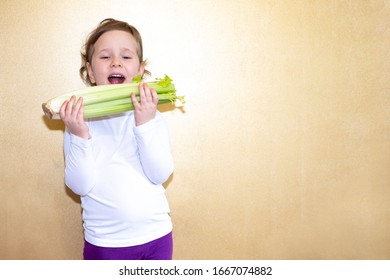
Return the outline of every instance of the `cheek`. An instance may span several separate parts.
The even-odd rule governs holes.
[[[138,75],[140,71],[140,67],[141,66],[137,65],[132,64],[134,65],[129,65],[127,68],[127,72],[130,74],[134,75]]]
[[[90,76],[91,82],[93,78],[95,81],[101,79],[101,77],[105,76],[105,74],[102,69],[101,65],[98,63],[93,63],[93,67],[90,67],[90,69],[89,74],[90,72]]]
[[[95,80],[93,72],[90,66],[89,68],[88,66],[87,70],[88,76],[91,82],[94,83],[95,83]]]

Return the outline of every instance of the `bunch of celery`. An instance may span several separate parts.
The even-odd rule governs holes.
[[[72,96],[76,96],[77,99],[82,96],[83,97],[84,111],[84,118],[91,118],[111,115],[135,109],[131,100],[131,93],[134,92],[139,100],[139,89],[140,79],[135,78],[132,83],[95,86],[89,87],[68,93],[49,100],[41,105],[45,114],[50,119],[60,119],[59,113],[61,105]],[[183,96],[176,96],[176,91],[171,79],[166,74],[165,77],[161,79],[156,79],[155,81],[147,82],[148,86],[156,90],[159,99],[158,104],[162,104],[170,102],[175,102],[178,98],[184,105],[185,101]]]

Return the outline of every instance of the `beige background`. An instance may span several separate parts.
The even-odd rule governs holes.
[[[207,1],[117,1],[113,0],[25,1],[2,0],[0,6],[0,111],[1,115],[0,146],[0,259],[82,259],[83,238],[79,198],[66,189],[63,182],[62,122],[45,120],[41,110],[41,103],[53,97],[84,86],[78,76],[80,61],[79,51],[86,35],[104,18],[111,17],[127,21],[137,27],[143,36],[146,57],[150,60],[149,70],[158,77],[167,72],[173,79],[180,94],[186,95],[187,103],[184,109],[164,112],[171,129],[172,148],[175,160],[175,173],[166,185],[174,223],[175,259],[390,259],[390,29],[390,1],[373,0],[329,1],[324,0],[290,1]]]

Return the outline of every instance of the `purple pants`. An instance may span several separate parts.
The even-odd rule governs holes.
[[[172,260],[173,244],[172,233],[171,233],[158,239],[152,241],[145,244],[135,246],[114,248],[108,247],[102,247],[96,246],[85,241],[84,252],[84,259],[87,260]]]

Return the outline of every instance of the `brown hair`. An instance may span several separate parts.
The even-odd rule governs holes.
[[[90,85],[94,85],[91,81],[88,75],[87,70],[87,63],[91,63],[91,61],[94,51],[94,45],[101,35],[108,31],[116,30],[125,31],[131,34],[135,38],[137,45],[137,55],[139,59],[140,63],[146,64],[146,61],[143,61],[143,54],[142,39],[140,34],[136,28],[132,26],[125,22],[116,20],[111,18],[107,18],[100,22],[100,23],[89,35],[87,39],[83,49],[81,53],[82,63],[79,71],[82,79],[86,84]],[[150,72],[148,70],[144,70],[144,74],[150,75]]]

